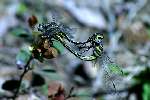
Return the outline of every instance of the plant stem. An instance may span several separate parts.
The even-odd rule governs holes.
[[[30,67],[29,69],[29,65],[31,61],[33,58],[31,55],[27,63],[24,67],[24,70],[20,77],[18,87],[14,94],[15,95],[11,98],[14,100],[15,100],[19,92],[20,86],[21,88],[21,83],[25,74],[29,71]]]

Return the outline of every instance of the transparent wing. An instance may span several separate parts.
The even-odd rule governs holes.
[[[68,37],[72,39],[73,38],[73,34],[75,34],[76,30],[75,28],[72,28],[62,23],[61,24],[60,22],[59,27],[63,33],[65,33]]]
[[[98,80],[102,82],[104,84],[98,85],[100,86],[96,88],[102,88],[99,90],[99,89],[96,91],[101,91],[102,90],[109,93],[115,93],[115,91],[119,90],[120,87],[119,86],[120,83],[121,85],[123,72],[121,68],[121,67],[116,64],[117,63],[112,62],[105,52],[103,53],[102,53],[101,57],[97,59],[96,63],[97,65],[98,67],[99,65],[97,77],[95,82]],[[100,72],[101,73],[103,73],[102,76],[103,77],[99,77]]]
[[[54,11],[56,12],[52,12],[52,21],[53,21],[59,24],[59,27],[62,32],[66,34],[69,38],[73,38],[73,34],[75,33],[75,28],[72,28],[64,24],[59,21],[60,19],[61,21],[62,17],[58,12],[59,11]],[[58,19],[59,19],[59,20],[58,21]]]

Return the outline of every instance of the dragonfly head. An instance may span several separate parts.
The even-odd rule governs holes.
[[[93,36],[93,41],[96,46],[100,46],[99,45],[103,47],[103,39],[104,37],[102,33],[95,33]]]

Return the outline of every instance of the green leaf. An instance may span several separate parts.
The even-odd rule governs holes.
[[[21,49],[17,55],[16,58],[16,62],[19,68],[23,68],[26,64],[30,58],[31,56],[31,52],[28,47],[29,46],[25,46],[22,48]]]
[[[56,41],[53,42],[53,47],[57,49],[59,52],[59,53],[63,53],[64,51],[64,47],[60,42]]]
[[[35,69],[34,72],[39,74],[45,77],[45,78],[49,78],[47,79],[54,81],[58,80],[62,80],[63,78],[61,75],[56,72],[46,72],[42,70],[39,70]]]
[[[27,38],[31,36],[32,35],[25,30],[26,29],[20,28],[17,28],[13,29],[11,33],[12,33],[12,35],[19,37]]]
[[[26,12],[27,10],[27,8],[25,4],[21,3],[20,4],[18,7],[18,9],[17,13],[21,14],[22,13]]]
[[[123,75],[124,74],[120,66],[116,64],[112,63],[111,63],[107,65],[109,66],[108,67],[110,71],[111,72],[115,74]]]
[[[77,91],[73,91],[75,92],[71,94],[75,94],[75,95],[78,99],[79,100],[92,100],[92,94],[91,90],[87,89],[81,89]]]
[[[42,93],[43,94],[46,96],[48,96],[48,84],[46,84],[42,86],[41,85],[40,90]]]
[[[32,34],[34,37],[38,37],[41,33],[42,32],[33,31]]]
[[[145,83],[143,86],[143,90],[142,97],[143,95],[143,100],[150,100],[150,90],[149,92],[150,88],[150,84],[149,83]]]
[[[56,70],[52,69],[42,69],[43,72],[50,73],[56,73]]]
[[[147,32],[150,39],[150,28],[149,28],[146,30]]]

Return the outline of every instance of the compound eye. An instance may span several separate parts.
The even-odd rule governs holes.
[[[103,40],[102,39],[104,38],[103,35],[99,35],[101,34],[97,35],[96,35],[95,39],[95,43],[98,45],[103,45],[103,42],[102,44]]]
[[[100,40],[104,38],[103,35],[97,35],[96,38],[96,40]]]

